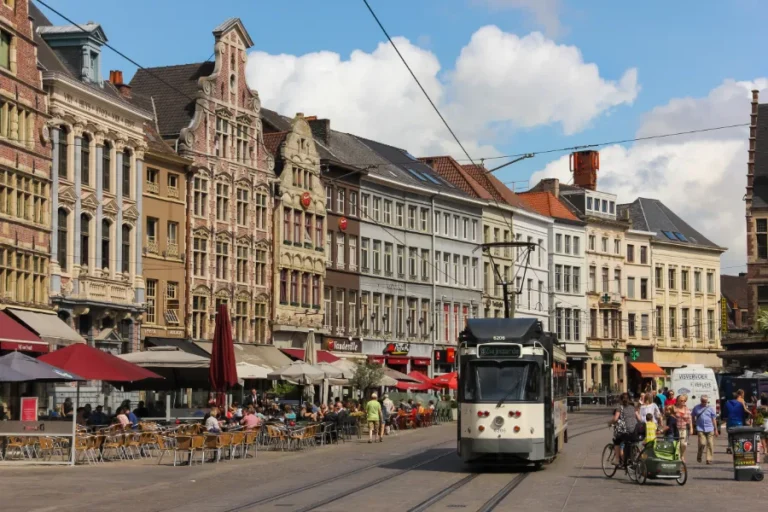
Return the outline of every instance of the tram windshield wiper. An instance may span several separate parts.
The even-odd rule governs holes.
[[[510,389],[499,401],[496,405],[496,408],[500,408],[503,403],[512,395],[519,390],[519,382],[518,384]]]

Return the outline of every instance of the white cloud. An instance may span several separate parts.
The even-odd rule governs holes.
[[[601,78],[597,65],[585,62],[577,47],[558,45],[537,32],[521,38],[491,25],[478,30],[463,49],[452,70],[441,74],[441,65],[435,55],[403,38],[395,38],[395,43],[430,95],[446,117],[471,155],[493,156],[499,152],[491,145],[501,130],[558,124],[569,134],[579,131],[610,109],[633,101],[638,91],[636,70],[630,68],[618,83]],[[273,55],[257,51],[248,54],[247,77],[250,86],[258,90],[264,105],[288,115],[298,112],[331,118],[332,127],[408,148],[414,154],[448,153],[459,156],[460,151],[391,47],[381,42],[371,54],[357,49],[345,61],[338,53],[318,52],[301,55]]]
[[[659,199],[710,240],[728,248],[722,259],[723,272],[734,274],[746,263],[745,205],[742,199],[745,193],[748,131],[745,127],[677,137],[644,141],[627,147],[615,145],[601,149],[598,189],[617,193],[620,202],[630,202],[640,196]],[[646,115],[636,135],[647,136],[734,124],[749,123],[751,90],[768,88],[768,79],[761,78],[751,82],[726,81],[702,98],[679,98],[654,109]],[[543,177],[559,177],[565,184],[571,181],[567,154],[534,174],[530,181],[535,184]]]
[[[547,34],[553,38],[560,34],[562,29],[559,17],[560,16],[561,0],[476,0],[477,3],[483,3],[494,9],[521,9],[530,12],[533,16],[535,21],[544,28]]]

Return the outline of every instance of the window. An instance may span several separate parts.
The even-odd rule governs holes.
[[[415,279],[417,275],[416,272],[416,268],[417,248],[408,248],[408,262],[409,276],[411,279]]]
[[[580,237],[576,236],[573,236],[573,252],[572,250],[573,255],[579,256],[580,254]]]
[[[589,250],[593,251],[597,250],[595,249],[596,243],[596,239],[595,235],[589,235],[588,241],[589,245]]]
[[[668,277],[669,287],[670,291],[675,289],[676,281],[676,272],[674,268],[669,268],[668,271]]]
[[[221,241],[216,241],[216,278],[225,280],[228,279],[228,267],[229,245],[227,242]]]
[[[302,212],[299,210],[293,210],[293,227],[294,225],[293,234],[293,239],[294,245],[301,245]]]
[[[380,219],[381,199],[378,197],[373,197],[373,220],[377,223]]]
[[[537,266],[540,267],[542,266],[542,253],[544,249],[543,248],[543,239],[538,239],[537,248]],[[577,242],[578,239],[573,240]]]
[[[635,278],[633,277],[628,277],[627,280],[627,298],[630,299],[634,299],[635,297]]]
[[[59,130],[59,135],[57,148],[58,154],[58,175],[60,178],[67,179],[68,175],[68,150],[69,142],[68,144],[69,131],[65,126],[61,126]],[[3,132],[7,133],[4,120],[2,120],[0,130],[0,136]],[[4,32],[0,30],[0,45],[1,47],[2,35]]]
[[[555,265],[555,291],[559,293],[562,289],[562,265]]]
[[[229,195],[229,185],[222,183],[216,183],[216,219],[219,221],[226,221],[227,219]]]
[[[429,210],[424,208],[420,209],[420,228],[422,232],[428,232],[428,218]],[[464,231],[464,238],[467,238],[468,232],[468,222],[465,218]]]
[[[131,229],[129,225],[125,224],[122,227],[122,240],[121,238],[122,248],[121,259],[122,267],[121,271],[124,273],[128,273],[130,268],[131,240]]]
[[[602,267],[602,290],[605,294],[609,291],[609,269],[604,267],[603,269]]]
[[[192,337],[198,339],[205,337],[207,328],[207,297],[199,295],[193,295],[192,300]]]
[[[331,211],[333,210],[333,189],[330,185],[325,187],[326,193],[326,210]]]
[[[236,220],[238,225],[245,226],[248,224],[248,203],[249,199],[248,195],[248,190],[240,188],[236,189]]]
[[[368,219],[369,215],[369,204],[370,196],[367,194],[362,194],[361,197],[361,216],[366,219]]]
[[[389,225],[392,224],[392,201],[388,200],[384,200],[384,223]]]
[[[90,247],[90,225],[91,219],[89,215],[85,214],[81,214],[80,221],[80,251],[81,257],[80,264],[86,267],[89,263]]]
[[[587,210],[592,210],[593,208],[593,198],[589,196],[587,196],[587,200],[586,207]]]
[[[606,199],[605,201],[603,198],[602,203],[602,211],[603,213],[607,213],[607,207],[608,203]]]
[[[707,293],[711,294],[715,293],[714,280],[714,273],[712,272],[707,272]]]
[[[694,312],[694,337],[699,340],[703,339],[702,338],[702,310],[697,308]]]
[[[701,283],[701,271],[696,270],[695,272],[694,270],[694,290],[697,294],[698,293],[702,292]]]
[[[594,266],[590,266],[589,269],[589,288],[590,292],[596,293],[597,289],[596,282],[596,267]]]
[[[628,314],[628,336],[631,337],[635,337],[636,335],[636,315],[637,314],[632,313]]]
[[[459,280],[460,276],[459,271],[460,262],[460,258],[458,255],[454,255],[453,258],[453,272],[452,276],[454,281],[454,284],[459,284]]]
[[[396,225],[399,227],[403,227],[404,204],[397,203],[396,206]]]
[[[384,269],[385,275],[390,276],[392,275],[392,269],[393,247],[393,243],[385,243],[384,248]]]
[[[443,233],[446,237],[447,236],[449,235],[450,225],[450,214],[444,212],[443,217]]]
[[[572,324],[571,320],[572,313],[571,309],[564,309],[564,336],[566,340],[571,340],[571,328]]]
[[[664,287],[663,276],[663,268],[661,267],[656,267],[655,270],[655,284],[657,289],[663,289]]]
[[[350,235],[349,238],[349,269],[353,271],[357,270],[357,237]]]
[[[349,215],[356,217],[358,214],[358,192],[351,190],[349,198]]]
[[[310,308],[310,274],[305,272],[301,274],[301,303],[302,307]]]
[[[247,271],[248,251],[248,247],[239,245],[236,248],[236,282],[243,283],[247,282]]]
[[[682,337],[686,340],[689,336],[689,308],[682,308]]]
[[[562,319],[563,321],[563,312],[562,308],[557,307],[556,310],[556,334],[558,339],[562,340],[563,338]]]
[[[255,266],[254,264],[255,284],[258,286],[265,286],[267,283],[267,251],[262,249],[256,249],[255,254]]]
[[[370,245],[370,239],[366,238],[361,238],[361,270],[364,272],[369,272],[370,267],[369,266],[369,261],[370,255],[369,257]]]
[[[112,191],[111,180],[111,152],[112,148],[106,140],[102,149],[102,187],[104,191],[110,192]]]
[[[571,236],[569,235],[565,235],[564,238],[564,250],[565,254],[571,254]]]
[[[340,187],[337,191],[337,212],[343,215],[345,213],[346,199],[346,190]]]
[[[306,248],[312,248],[314,244],[313,243],[313,215],[305,211],[304,220],[304,243]]]
[[[430,259],[429,250],[423,249],[421,251],[421,275],[423,281],[428,281],[430,277],[430,273],[429,269]],[[466,280],[468,269],[469,258],[465,258],[466,263],[464,267],[465,280],[464,284],[468,284]]]
[[[476,220],[472,220],[472,241],[477,241],[478,231],[478,221]],[[437,228],[434,229],[437,230]],[[437,221],[437,216],[436,219]]]
[[[714,322],[715,314],[714,310],[708,310],[707,313],[708,335],[708,340],[714,340],[715,336],[715,331]]]
[[[193,212],[195,216],[202,217],[206,217],[208,196],[207,191],[208,181],[199,177],[194,177],[193,182]]]
[[[339,331],[339,332],[343,333],[346,326],[344,315],[345,305],[345,289],[336,289],[336,304],[335,325]]]
[[[324,226],[323,225],[324,221],[324,217],[315,216],[315,248],[321,250],[322,250],[324,244],[323,239]],[[328,253],[326,258],[330,259],[332,254]]]
[[[164,315],[166,324],[173,325],[179,325],[180,308],[179,297],[179,283],[170,281],[166,283],[165,306],[165,315]]]
[[[11,70],[11,50],[12,38],[11,34],[3,30],[0,30],[0,66],[6,69]]]
[[[102,252],[102,259],[101,263],[102,269],[109,269],[111,260],[110,247],[111,233],[110,235],[111,224],[109,220],[104,219],[102,222],[102,238],[101,242]]]
[[[478,258],[472,258],[472,287],[477,289],[478,285]]]
[[[288,271],[285,269],[280,269],[280,291],[279,300],[281,304],[288,304],[288,296],[287,298],[288,290]]]
[[[572,271],[573,273],[573,293],[579,294],[580,292],[580,268],[578,267],[573,267]]]
[[[230,128],[229,121],[220,117],[216,117],[216,128],[214,146],[214,151],[216,156],[220,156],[226,158],[228,157],[227,151],[228,147]]]
[[[156,305],[157,281],[152,279],[147,279],[146,284],[146,309],[145,322],[149,324],[156,324]]]
[[[206,276],[207,245],[207,241],[204,237],[193,236],[193,275],[202,277]]]
[[[670,307],[668,312],[669,324],[669,332],[670,338],[676,338],[677,336],[676,313],[676,308]]]
[[[655,311],[656,317],[655,324],[656,322],[656,336],[659,338],[663,338],[664,335],[663,330],[663,307],[657,306]]]
[[[555,252],[557,253],[561,253],[562,251],[562,235],[560,234],[556,234],[555,241]]]
[[[131,196],[130,190],[131,186],[131,155],[130,151],[126,149],[123,153],[122,164],[122,196],[126,198],[130,198]]]
[[[247,337],[248,309],[248,302],[245,300],[237,300],[235,303],[235,308],[233,312],[232,321],[233,332],[232,333],[234,341],[241,342],[246,341]],[[239,151],[239,145],[238,147],[238,153]]]
[[[607,237],[603,237],[602,240],[601,248],[603,253],[607,253],[608,251],[608,239]]]
[[[615,239],[614,242],[614,253],[618,255],[619,254],[621,254],[621,243],[620,239]]]
[[[329,331],[332,326],[332,320],[333,314],[332,310],[331,297],[332,292],[331,288],[325,286],[324,291],[324,304],[323,313],[324,317],[323,324],[325,329]]]
[[[405,273],[405,247],[401,245],[397,245],[397,272],[399,277],[404,277]]]
[[[469,236],[469,219],[465,218],[463,220],[463,238],[468,240]]]
[[[566,293],[570,293],[571,286],[571,266],[564,266],[563,283],[563,291]]]
[[[648,264],[648,247],[646,246],[641,246],[640,249],[640,263],[643,264]]]
[[[298,306],[299,304],[298,290],[299,272],[297,271],[291,271],[290,274],[290,304],[293,306]]]
[[[615,213],[615,203],[614,201],[610,201],[610,213],[613,214]]]
[[[81,154],[81,184],[83,185],[90,186],[90,156],[91,152],[90,147],[92,140],[88,134],[83,134],[80,144],[81,144],[80,150]]]
[[[239,162],[246,162],[249,156],[249,145],[248,143],[250,135],[250,127],[244,124],[238,124],[236,126],[236,160]]]
[[[347,295],[348,303],[347,313],[347,317],[348,325],[350,330],[350,334],[357,334],[358,332],[357,305],[357,291],[350,290]]]
[[[320,305],[320,275],[312,275],[312,307],[319,309]]]
[[[408,228],[414,230],[415,230],[416,207],[414,206],[409,206],[408,209]]]
[[[621,294],[621,270],[619,269],[615,269],[614,272],[615,292],[619,294]]]
[[[152,217],[147,217],[146,227],[147,245],[147,252],[154,254],[158,254],[159,252],[158,238],[159,234],[159,219]]]
[[[337,268],[345,268],[345,264],[346,240],[346,234],[339,232],[336,235],[336,262]]]
[[[757,257],[760,259],[768,259],[768,219],[756,219],[755,224],[755,228],[757,244]]]
[[[626,258],[627,262],[633,263],[635,259],[634,252],[634,245],[628,243],[627,248],[627,253]]]
[[[159,170],[151,168],[147,168],[146,173],[146,190],[151,193],[159,194]]]
[[[58,262],[62,270],[66,271],[68,267],[67,257],[68,253],[68,214],[66,210],[61,207],[58,211],[57,219],[58,223],[57,244],[57,256]]]
[[[689,271],[687,270],[681,270],[681,287],[682,291],[689,291],[688,281]]]
[[[646,278],[641,278],[640,283],[640,299],[645,300],[649,299],[648,292],[648,279]]]

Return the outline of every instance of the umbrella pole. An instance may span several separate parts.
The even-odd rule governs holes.
[[[77,410],[79,406],[80,380],[76,384],[76,394],[73,411],[72,428],[72,437],[70,447],[70,463],[73,467],[75,465],[76,451],[76,432]]]

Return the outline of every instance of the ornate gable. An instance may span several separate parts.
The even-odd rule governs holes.
[[[125,210],[123,215],[125,219],[133,220],[137,220],[139,216],[137,208],[134,206],[130,206],[129,208]]]
[[[72,187],[68,187],[60,189],[59,194],[59,203],[74,205],[77,198]]]
[[[108,202],[103,205],[103,210],[104,214],[108,216],[113,217],[117,215],[118,209],[116,205],[114,200]]]
[[[98,207],[98,202],[93,194],[89,194],[81,200],[81,205],[84,210],[91,211],[95,211]]]
[[[203,226],[193,229],[192,234],[193,237],[203,238],[208,239],[210,236],[210,231],[207,227]]]

